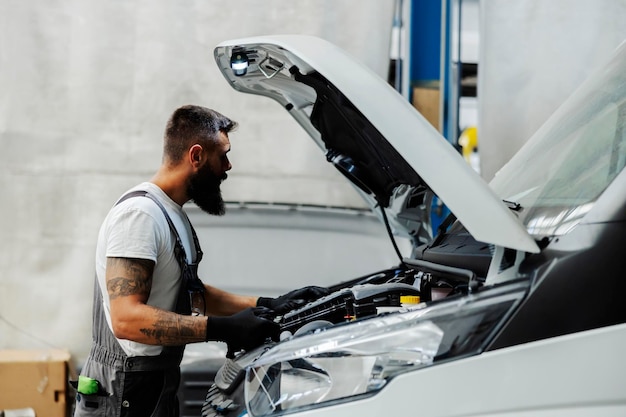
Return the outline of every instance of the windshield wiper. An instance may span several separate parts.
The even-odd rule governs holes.
[[[522,208],[521,204],[516,202],[506,200],[502,200],[507,206],[510,209],[514,211],[520,211]]]

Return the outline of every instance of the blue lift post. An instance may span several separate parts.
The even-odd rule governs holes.
[[[428,87],[439,90],[440,101],[439,124],[443,136],[454,145],[456,138],[455,130],[450,128],[449,124],[452,93],[450,82],[452,78],[450,61],[450,9],[450,0],[412,0],[410,15],[410,57],[409,64],[411,85],[410,96],[413,102],[413,87]],[[431,217],[433,234],[436,234],[439,226],[449,213],[449,210],[439,199],[435,198],[432,205]],[[443,167],[441,175],[446,174]]]
[[[441,73],[442,59],[442,1],[446,2],[449,0],[412,0],[411,7],[410,40],[410,78],[412,86],[428,85],[440,88],[442,79]]]

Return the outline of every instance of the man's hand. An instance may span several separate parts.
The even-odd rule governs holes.
[[[315,286],[308,286],[298,289],[297,289],[276,298],[259,297],[257,301],[257,306],[266,307],[278,314],[282,314],[294,309],[302,306],[311,301],[313,301],[331,293],[327,288]]]
[[[268,309],[261,307],[248,308],[231,316],[221,317],[207,316],[206,341],[224,341],[228,346],[228,350],[227,357],[233,357],[235,352],[243,349],[250,350],[262,344],[269,338],[276,341],[278,340],[280,330],[280,326],[267,318],[270,317]]]

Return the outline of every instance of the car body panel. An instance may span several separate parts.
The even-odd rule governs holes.
[[[323,416],[327,417],[353,415],[374,417],[390,413],[394,415],[418,415],[422,417],[444,416],[448,417],[489,416],[527,417],[546,416],[556,417],[575,416],[621,416],[626,414],[626,363],[622,358],[626,343],[626,325],[622,324],[507,348],[458,361],[453,361],[399,376],[391,381],[383,390],[371,397],[313,410],[301,411],[298,416]]]
[[[233,88],[243,92],[268,96],[282,104],[313,138],[320,148],[324,148],[323,140],[308,118],[315,95],[310,89],[278,72],[269,77],[251,68],[245,76],[235,76],[230,67],[230,55],[236,47],[275,57],[287,67],[296,66],[304,74],[315,71],[340,90],[416,172],[428,188],[438,195],[475,238],[479,241],[518,250],[535,253],[539,251],[536,243],[516,217],[450,144],[407,101],[376,74],[362,65],[338,48],[318,38],[303,36],[271,36],[228,41],[216,46],[215,56],[218,66]],[[378,202],[364,195],[372,208],[376,207]]]

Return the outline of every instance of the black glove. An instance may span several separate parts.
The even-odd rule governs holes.
[[[259,297],[257,301],[257,306],[266,307],[274,311],[279,314],[285,313],[296,308],[300,307],[309,302],[320,298],[331,293],[327,288],[315,286],[308,286],[298,289],[297,289],[276,298]]]
[[[206,341],[224,341],[228,346],[228,350],[227,357],[231,358],[234,357],[234,353],[240,350],[250,350],[264,343],[268,337],[277,342],[280,331],[280,326],[267,318],[271,316],[269,309],[262,307],[256,307],[254,308],[248,308],[231,316],[223,317],[207,317]]]

